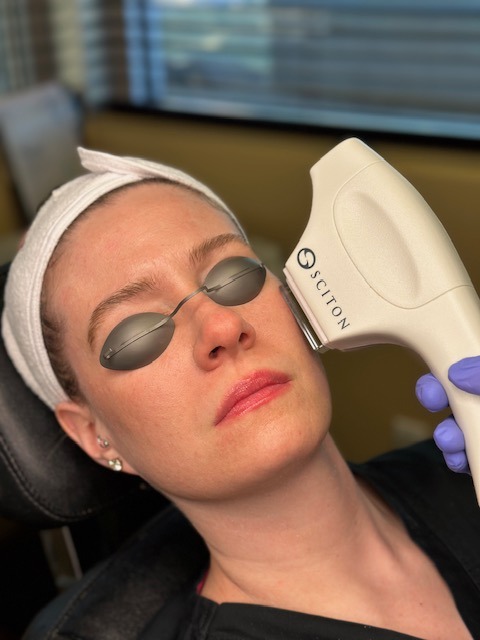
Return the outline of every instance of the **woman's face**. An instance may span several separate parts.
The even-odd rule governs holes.
[[[311,353],[279,291],[279,281],[268,272],[263,290],[251,301],[237,306],[220,306],[201,293],[186,302],[175,316],[175,328],[170,344],[158,358],[146,366],[130,371],[112,371],[99,364],[100,351],[109,333],[124,318],[142,312],[170,313],[181,299],[198,288],[214,265],[230,256],[256,256],[243,241],[231,220],[195,194],[171,185],[142,184],[121,193],[80,220],[64,244],[48,283],[54,312],[59,315],[65,327],[65,352],[79,380],[91,418],[91,428],[108,440],[124,462],[125,470],[137,473],[166,495],[189,500],[209,500],[244,494],[312,454],[328,430],[330,418],[330,397],[323,369]]]

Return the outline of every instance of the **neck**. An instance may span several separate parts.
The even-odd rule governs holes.
[[[355,479],[331,440],[327,438],[317,452],[299,468],[269,486],[257,487],[254,495],[241,497],[219,504],[204,505],[199,508],[179,504],[205,539],[211,555],[210,569],[201,594],[214,601],[257,604],[395,630],[412,636],[439,640],[443,638],[470,638],[449,591],[432,562],[410,538],[400,519],[366,486]]]
[[[242,496],[220,503],[193,505],[179,504],[206,542],[211,554],[211,566],[203,594],[217,601],[233,600],[250,602],[265,601],[268,593],[278,592],[278,582],[288,576],[310,575],[315,566],[315,576],[322,576],[328,586],[328,577],[342,570],[349,573],[358,561],[359,545],[371,539],[370,533],[375,527],[373,502],[359,485],[329,436],[310,459],[284,476],[256,491],[254,495]]]

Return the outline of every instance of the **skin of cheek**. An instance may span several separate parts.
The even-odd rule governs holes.
[[[330,420],[330,396],[322,365],[309,349],[291,313],[278,292],[271,289],[256,313],[245,313],[245,317],[256,328],[257,339],[254,347],[239,365],[249,370],[267,367],[288,372],[293,378],[292,389],[269,405],[242,417],[239,429],[234,425],[220,430],[211,427],[214,411],[226,389],[222,379],[225,373],[218,371],[213,379],[195,368],[189,350],[181,348],[184,337],[181,328],[177,330],[168,351],[151,365],[135,372],[113,374],[109,383],[109,394],[98,394],[98,388],[105,389],[105,385],[94,384],[87,392],[96,413],[111,435],[119,452],[141,476],[158,489],[172,496],[178,495],[192,499],[220,497],[221,493],[242,491],[311,453],[327,432]],[[212,382],[218,382],[219,394],[212,390]],[[185,379],[192,380],[186,389]],[[273,309],[269,317],[265,309]]]

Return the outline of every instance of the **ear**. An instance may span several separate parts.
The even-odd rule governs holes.
[[[109,461],[118,458],[122,459],[123,466],[122,471],[136,475],[136,473],[117,451],[113,445],[108,431],[98,420],[87,405],[82,403],[78,403],[72,400],[67,400],[56,405],[55,410],[55,414],[58,422],[68,436],[89,456],[98,463],[109,468]],[[108,446],[102,445],[102,440],[108,441]],[[99,435],[101,439],[99,443]]]

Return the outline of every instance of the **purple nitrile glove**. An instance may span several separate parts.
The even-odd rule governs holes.
[[[480,356],[475,356],[473,357],[464,358],[451,366],[448,373],[449,380],[461,389],[473,394],[480,395]]]
[[[465,448],[465,441],[461,430],[452,415],[437,426],[434,433],[434,438],[437,445],[442,451],[447,465],[451,470],[458,472],[469,473],[469,468]],[[461,389],[467,392],[480,395],[480,355],[460,360],[451,366],[448,373],[449,380]],[[424,407],[433,412],[445,409],[448,405],[448,399],[445,391],[439,381],[431,374],[426,374],[417,380],[416,394],[419,401]]]

